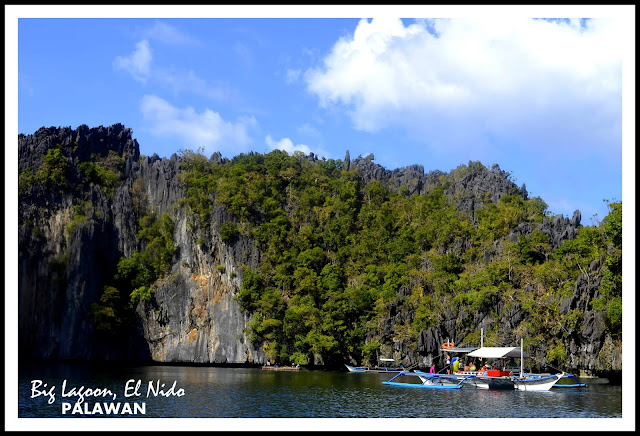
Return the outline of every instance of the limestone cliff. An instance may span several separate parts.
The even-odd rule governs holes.
[[[252,315],[242,310],[235,298],[243,282],[243,265],[255,270],[262,260],[258,243],[242,233],[230,239],[221,237],[221,226],[235,220],[223,206],[215,204],[209,215],[210,227],[201,228],[194,224],[193,214],[184,203],[185,188],[180,176],[183,157],[142,156],[130,129],[118,124],[109,127],[43,128],[31,135],[18,135],[20,184],[18,241],[19,347],[21,359],[137,359],[164,362],[263,364],[267,356],[260,345],[248,342],[246,329]],[[134,321],[117,340],[99,335],[90,310],[116,275],[118,260],[140,250],[139,221],[146,213],[170,215],[175,225],[173,240],[175,250],[168,273],[156,283],[152,299],[136,302]],[[351,160],[348,152],[341,169],[356,170],[363,186],[376,180],[394,191],[404,191],[409,195],[425,195],[440,186],[451,201],[473,221],[478,210],[506,195],[518,195],[527,200],[526,186],[517,187],[497,165],[489,169],[471,162],[449,173],[434,170],[426,173],[420,164],[392,171],[374,163],[372,155]],[[489,309],[472,313],[466,308],[441,314],[440,325],[421,331],[415,344],[405,339],[395,340],[397,329],[415,317],[413,311],[402,305],[414,284],[402,286],[384,321],[368,333],[369,338],[378,337],[393,345],[381,350],[408,365],[425,365],[437,357],[439,345],[448,338],[458,343],[471,332],[469,324],[462,321],[473,317],[472,327],[497,325],[504,341],[515,340],[523,333],[519,329],[525,315],[520,304],[499,300]],[[587,304],[600,296],[601,265],[596,262],[576,280],[573,295],[562,302],[562,314],[579,313],[582,320],[565,345],[569,367],[593,371],[619,371],[621,367],[621,343],[604,332],[602,315]],[[571,219],[559,216],[545,218],[540,224],[520,223],[511,230],[508,240],[531,236],[537,230],[548,237],[554,249],[576,236],[582,218],[578,210]],[[483,253],[486,262],[499,254],[499,240]],[[225,161],[217,152],[208,160],[217,165]],[[524,292],[535,291],[523,283]],[[313,154],[301,159],[318,160]],[[465,247],[449,247],[454,252]],[[58,170],[64,177],[55,177]]]
[[[261,363],[264,355],[247,343],[243,330],[249,317],[232,298],[241,284],[243,263],[250,265],[257,263],[258,255],[254,244],[241,238],[228,245],[220,241],[215,227],[206,235],[196,234],[188,228],[184,210],[177,205],[183,189],[178,176],[180,161],[174,154],[171,159],[140,156],[138,144],[131,136],[131,131],[118,124],[105,128],[42,128],[32,135],[19,135],[19,172],[40,167],[48,150],[58,146],[69,162],[68,183],[60,189],[36,185],[21,193],[19,199],[19,348],[21,357],[40,359],[151,359],[164,362]],[[91,304],[98,300],[104,287],[114,275],[117,261],[137,249],[136,226],[141,201],[158,215],[168,211],[176,216],[175,242],[177,253],[170,276],[159,285],[152,302],[140,302],[137,308],[139,319],[138,327],[115,343],[97,336],[89,315]],[[110,150],[124,159],[116,188],[110,196],[95,183],[81,190],[71,188],[80,178],[73,170],[73,164],[93,158],[107,157]],[[219,226],[228,216],[218,208],[214,213]]]

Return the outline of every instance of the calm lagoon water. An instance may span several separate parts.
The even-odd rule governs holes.
[[[81,387],[111,391],[107,398],[89,398],[85,400],[90,411],[96,403],[128,403],[133,408],[134,403],[145,403],[145,414],[136,417],[170,418],[433,418],[622,418],[622,386],[594,385],[579,389],[553,389],[548,392],[529,392],[468,389],[450,390],[415,389],[382,385],[382,381],[390,380],[391,374],[359,374],[335,371],[318,371],[302,370],[298,372],[264,371],[258,368],[197,367],[193,366],[129,366],[56,363],[23,365],[19,370],[18,391],[18,417],[89,417],[81,414],[71,414],[72,408],[62,415],[62,403],[76,404],[78,396],[62,397],[62,384],[66,380],[66,394]],[[32,380],[41,380],[38,393],[54,387],[55,399],[45,394],[34,396]],[[147,394],[149,383],[170,392],[168,396]],[[140,380],[139,396],[124,397],[128,380],[133,395],[136,382]],[[92,417],[115,416],[97,414]]]

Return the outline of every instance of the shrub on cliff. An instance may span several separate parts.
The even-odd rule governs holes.
[[[118,263],[116,280],[127,280],[131,285],[132,290],[130,296],[133,305],[141,298],[148,299],[154,282],[168,273],[171,267],[171,262],[176,249],[174,244],[173,237],[175,225],[169,215],[165,213],[157,219],[151,216],[145,216],[140,221],[141,229],[138,233],[138,237],[144,247],[141,251],[136,251],[129,257],[122,257]]]

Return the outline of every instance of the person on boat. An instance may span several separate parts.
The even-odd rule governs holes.
[[[476,367],[475,362],[472,361],[470,367],[469,366],[469,371],[476,371],[477,368]]]
[[[432,363],[432,366],[430,368],[430,374],[435,374],[436,372],[435,367],[435,363]]]
[[[458,372],[459,371],[460,359],[456,359],[453,363],[453,372],[454,374]]]
[[[451,362],[450,357],[447,353],[445,356],[445,360],[446,364],[447,374],[451,374]]]
[[[487,373],[487,366],[486,364],[482,366],[479,371],[479,374],[486,375]]]

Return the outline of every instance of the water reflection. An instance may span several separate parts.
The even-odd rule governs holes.
[[[161,366],[132,366],[73,364],[45,364],[22,367],[19,374],[19,417],[61,417],[61,398],[56,398],[55,404],[49,405],[44,395],[31,399],[31,380],[39,379],[51,386],[55,384],[58,394],[63,380],[67,380],[68,386],[81,386],[112,389],[120,402],[137,400],[146,402],[146,417],[273,418],[453,418],[578,418],[621,417],[622,393],[620,386],[597,385],[584,389],[561,389],[548,392],[500,391],[471,389],[451,390],[412,389],[382,385],[382,381],[390,379],[389,374],[353,374],[345,372],[311,371],[288,372],[262,371],[258,368],[240,368]],[[184,389],[184,396],[147,396],[149,382],[163,384],[166,391],[176,382],[176,389]],[[128,380],[141,380],[141,398],[124,398],[124,388]]]

